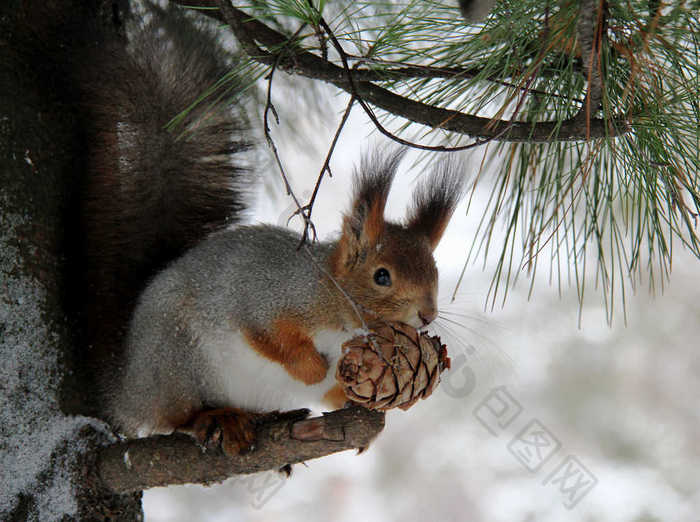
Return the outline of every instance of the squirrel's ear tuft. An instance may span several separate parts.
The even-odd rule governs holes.
[[[436,248],[453,213],[463,193],[465,182],[465,175],[463,163],[457,159],[454,154],[440,160],[431,175],[420,182],[413,195],[413,205],[409,211],[407,228],[417,235],[422,235],[427,237],[432,249]]]
[[[374,247],[379,242],[385,227],[384,212],[388,196],[399,162],[404,154],[404,150],[399,150],[387,155],[382,156],[380,152],[376,152],[362,159],[360,169],[354,172],[354,198],[351,209],[344,217],[340,246],[343,251],[346,264],[361,255],[363,249]]]

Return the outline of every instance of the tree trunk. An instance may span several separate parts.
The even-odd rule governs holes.
[[[85,470],[99,445],[109,442],[112,435],[94,419],[66,414],[79,408],[81,401],[80,387],[70,382],[77,336],[75,325],[75,285],[79,264],[72,256],[80,240],[76,227],[81,170],[80,139],[67,65],[84,26],[112,28],[112,1],[88,3],[77,0],[57,0],[45,2],[3,2],[0,8],[0,224],[0,358],[0,410],[2,414],[0,446],[0,520],[55,520],[64,519],[95,520],[141,520],[140,494],[117,495],[103,492],[87,482]]]

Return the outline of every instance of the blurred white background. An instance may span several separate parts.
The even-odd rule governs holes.
[[[448,302],[480,218],[478,201],[488,193],[488,177],[480,184],[469,216],[461,205],[436,253],[446,320],[435,328],[447,345],[454,366],[434,395],[407,411],[388,412],[386,428],[369,450],[357,457],[351,451],[295,466],[291,479],[285,481],[273,472],[234,480],[212,487],[187,486],[150,490],[144,496],[147,521],[407,521],[606,521],[635,522],[700,520],[700,392],[699,326],[700,322],[700,262],[676,248],[672,277],[663,294],[652,298],[643,287],[627,299],[627,325],[619,306],[612,326],[607,326],[602,297],[590,283],[579,328],[579,307],[574,288],[565,289],[561,298],[549,284],[546,269],[540,269],[533,297],[528,301],[527,276],[510,292],[503,308],[483,308],[494,264],[469,266],[454,303]],[[379,138],[357,108],[343,133],[332,163],[334,178],[325,180],[314,211],[314,221],[322,238],[337,232],[342,210],[349,204],[351,171],[365,150],[387,141]],[[308,199],[340,114],[325,126],[318,121],[298,126],[299,141],[292,144],[276,139],[297,195]],[[251,221],[283,223],[293,208],[276,171],[270,172]],[[410,170],[411,158],[404,160],[390,198],[388,216],[401,219],[420,169]],[[543,440],[542,457],[559,448],[544,462],[533,445],[526,448],[519,440]],[[304,110],[277,104],[281,118],[295,118]],[[482,151],[464,157],[468,170],[476,170]],[[532,472],[515,457],[519,450],[522,459],[530,452]],[[547,431],[538,439],[528,424]],[[338,96],[331,105],[342,109],[346,102]],[[517,410],[519,414],[504,428],[499,427]]]

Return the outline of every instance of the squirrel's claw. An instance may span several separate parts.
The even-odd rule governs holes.
[[[226,408],[199,412],[186,424],[176,430],[186,433],[193,437],[205,450],[220,449],[227,455],[234,456],[254,450],[256,438],[255,425],[258,414],[235,408]]]

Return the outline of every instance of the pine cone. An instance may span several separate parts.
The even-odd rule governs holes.
[[[336,378],[343,388],[348,399],[371,409],[384,411],[396,407],[406,410],[421,398],[429,397],[439,382],[440,373],[450,366],[450,360],[445,346],[441,344],[439,337],[417,332],[412,326],[401,323],[393,322],[370,326],[370,334],[356,337],[343,344],[343,355],[337,365]]]

